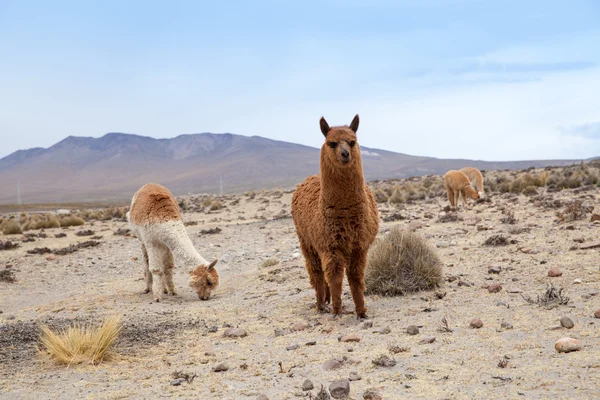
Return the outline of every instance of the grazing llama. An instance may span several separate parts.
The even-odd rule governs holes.
[[[320,158],[320,174],[309,177],[297,187],[292,200],[292,214],[311,284],[315,288],[317,311],[327,312],[326,303],[332,302],[332,310],[334,317],[341,317],[342,309],[342,286],[345,270],[354,302],[357,318],[367,318],[364,302],[364,274],[367,261],[367,253],[377,234],[379,222],[376,202],[364,179],[360,150],[356,136],[360,118],[356,115],[349,126],[330,127],[323,117],[320,121],[320,128],[326,140],[321,149]]]
[[[448,198],[452,207],[456,208],[458,203],[459,195],[462,195],[462,200],[465,206],[468,206],[466,199],[468,197],[475,200],[480,198],[480,194],[471,187],[469,179],[465,173],[455,170],[449,170],[444,177],[444,181],[447,192]]]
[[[478,192],[481,198],[483,198],[485,194],[484,191],[483,180],[483,176],[481,172],[477,168],[471,167],[466,167],[459,170],[466,174],[471,184],[475,183],[475,188]]]
[[[131,230],[141,242],[145,269],[146,288],[145,293],[152,291],[156,302],[161,301],[161,293],[176,295],[173,281],[174,255],[183,261],[184,266],[190,270],[189,284],[201,300],[208,300],[212,291],[216,289],[219,282],[219,277],[215,268],[216,260],[209,263],[198,253],[188,235],[183,224],[178,204],[170,191],[166,188],[158,184],[146,184],[135,193],[127,217]]]

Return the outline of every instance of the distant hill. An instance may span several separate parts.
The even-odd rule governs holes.
[[[17,202],[17,184],[24,203],[94,202],[127,202],[136,189],[145,183],[156,182],[169,187],[175,194],[196,193],[219,193],[221,178],[226,193],[282,187],[292,187],[306,177],[319,172],[319,149],[301,145],[254,136],[250,137],[228,133],[222,134],[205,133],[181,135],[171,139],[159,139],[123,133],[109,133],[99,138],[69,136],[51,147],[20,150],[0,160],[0,204],[13,204]],[[366,178],[370,180],[398,178],[431,174],[441,174],[450,169],[457,169],[468,165],[483,169],[521,169],[531,167],[570,165],[578,160],[554,160],[507,162],[493,162],[423,157],[361,147]]]

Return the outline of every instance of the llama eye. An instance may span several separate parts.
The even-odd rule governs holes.
[[[355,141],[352,141],[348,144],[352,147],[354,147],[356,143]]]
[[[212,282],[208,281],[207,280],[207,285],[210,287],[212,287]]]
[[[335,149],[337,147],[338,143],[334,142],[329,142],[327,143],[330,148]]]

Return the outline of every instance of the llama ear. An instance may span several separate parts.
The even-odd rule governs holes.
[[[322,133],[326,138],[330,128],[327,122],[323,116],[320,120],[320,128]]]
[[[219,259],[217,259],[213,260],[207,267],[208,272],[209,271],[213,270],[215,265],[217,264],[218,260]]]
[[[356,133],[358,129],[359,123],[359,118],[358,114],[356,114],[351,123],[349,127],[354,133]]]

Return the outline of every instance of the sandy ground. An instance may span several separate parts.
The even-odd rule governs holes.
[[[314,398],[321,386],[352,375],[350,399],[362,399],[367,388],[377,389],[385,399],[596,399],[600,392],[600,320],[592,315],[600,308],[599,249],[579,250],[573,239],[599,240],[600,225],[585,220],[556,224],[555,210],[537,207],[525,196],[499,195],[458,213],[464,220],[446,223],[436,222],[447,202],[439,199],[396,207],[388,205],[380,206],[382,218],[398,211],[405,219],[381,223],[380,236],[396,225],[415,230],[435,245],[443,262],[445,281],[439,290],[392,298],[366,296],[372,328],[355,318],[347,285],[344,292],[345,315],[340,321],[314,310],[314,292],[309,284],[289,211],[291,192],[263,192],[253,196],[231,196],[224,199],[225,209],[211,213],[184,213],[185,222],[197,221],[187,230],[204,258],[219,258],[220,287],[210,301],[199,301],[187,284],[187,271],[176,267],[175,280],[178,295],[151,304],[151,294],[143,294],[142,261],[137,238],[113,234],[127,225],[123,221],[95,222],[80,228],[92,230],[102,244],[48,261],[45,255],[29,255],[25,252],[36,247],[58,248],[90,239],[74,235],[79,228],[45,230],[48,236],[0,253],[0,268],[11,265],[17,279],[15,283],[0,282],[0,399],[96,399],[151,398],[253,399],[262,394],[274,399]],[[35,350],[39,323],[61,328],[77,321],[96,321],[113,314],[122,315],[127,322],[115,348],[120,355],[114,360],[97,366],[58,366]],[[527,303],[522,297],[543,294],[549,281],[571,298],[568,304],[549,309]],[[555,352],[554,342],[565,335],[581,340],[584,349],[563,355]],[[566,190],[554,196],[565,200],[583,196],[585,202],[600,208],[598,191],[577,194]],[[483,247],[484,240],[495,234],[503,234],[514,243],[497,247]],[[198,375],[191,383],[171,384],[175,370]],[[371,362],[383,353],[398,362],[392,367],[378,367]],[[248,336],[239,338],[223,337],[227,327],[244,328]],[[503,209],[513,211],[518,221],[514,226],[500,222]],[[334,357],[341,361],[338,369],[324,371],[323,364]],[[559,318],[569,316],[576,325],[570,330],[560,327]],[[361,342],[339,342],[339,336],[356,334]],[[489,293],[485,286],[499,282],[503,288],[499,293]],[[483,320],[483,328],[474,330],[468,325],[474,317]],[[546,271],[558,266],[563,276],[549,279]],[[408,335],[405,329],[412,324],[420,327],[419,335]],[[228,371],[212,372],[214,364],[227,362]],[[316,386],[311,392],[300,389],[307,378]],[[219,227],[220,233],[199,235],[200,230]],[[442,332],[439,328],[444,317],[453,332]],[[487,273],[490,265],[502,268],[499,274]],[[279,264],[263,267],[266,259],[276,259]],[[421,345],[422,338],[434,336],[435,342]],[[516,227],[528,228],[528,232],[508,233]],[[67,232],[66,238],[54,239],[54,233]],[[394,355],[390,345],[404,347]],[[501,328],[502,322],[511,324],[513,329]]]

